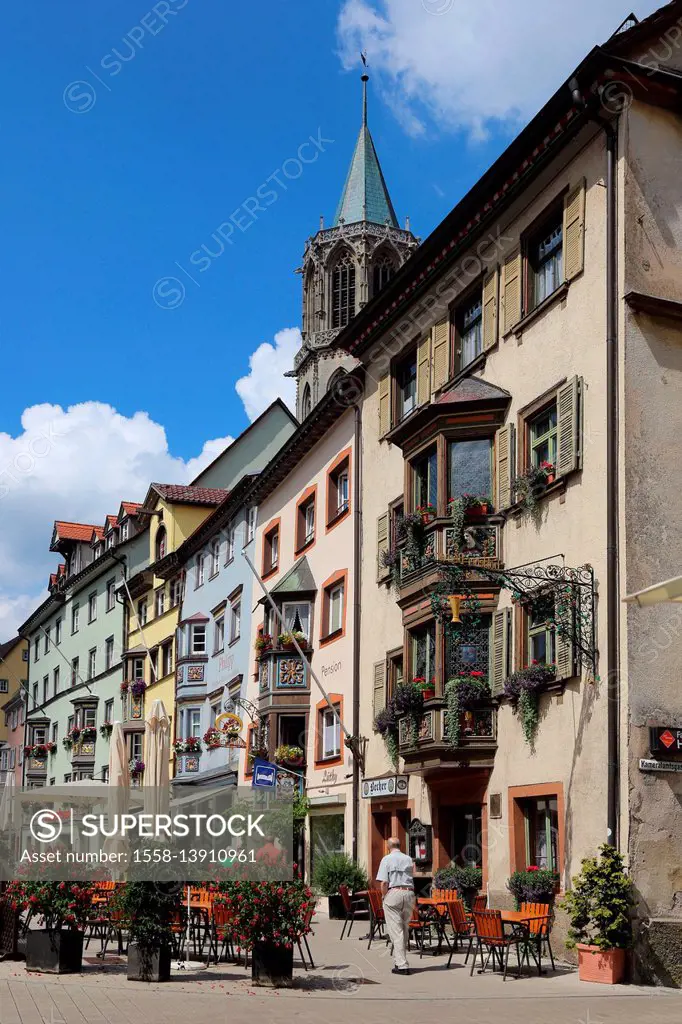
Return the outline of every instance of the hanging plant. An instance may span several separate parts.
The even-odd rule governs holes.
[[[488,513],[492,506],[488,496],[465,493],[459,497],[450,499],[448,503],[449,513],[454,532],[454,540],[457,551],[462,548],[464,541],[464,527],[468,514],[483,515]]]
[[[420,513],[416,511],[403,515],[401,522],[401,532],[404,536],[404,552],[407,562],[407,567],[409,571],[419,568],[421,564],[426,546],[426,536],[424,519]]]
[[[143,696],[147,688],[146,682],[142,679],[136,679],[131,685],[130,690],[133,697],[139,697]]]
[[[103,738],[107,738],[111,735],[113,728],[113,723],[109,722],[105,722],[99,727],[100,734]]]
[[[540,515],[539,500],[548,484],[555,480],[555,468],[553,464],[548,462],[543,462],[538,466],[529,466],[525,472],[518,475],[514,481],[514,490],[517,503],[523,512],[527,513],[537,522]]]
[[[389,570],[391,585],[396,592],[399,590],[401,578],[400,567],[401,555],[398,547],[393,547],[382,551],[380,559],[382,567]]]
[[[415,511],[421,518],[423,524],[427,524],[437,517],[437,509],[435,505],[428,503],[423,505],[418,506]]]
[[[396,687],[393,696],[393,704],[397,716],[408,716],[411,720],[411,726],[412,742],[416,744],[423,715],[424,694],[420,685],[412,683],[403,683]]]
[[[464,711],[474,708],[478,702],[490,697],[490,685],[482,672],[473,672],[469,675],[457,677],[447,681],[445,688],[446,705],[445,714],[445,721],[449,747],[456,750],[459,745],[461,736],[461,716]]]
[[[506,680],[504,686],[504,694],[514,703],[516,712],[520,718],[525,740],[533,748],[539,720],[539,693],[548,684],[556,680],[556,665],[534,662],[532,664],[513,673]]]
[[[398,731],[398,720],[393,700],[389,700],[385,708],[378,713],[373,723],[374,731],[381,735],[386,747],[391,763],[397,771],[398,765],[399,748]]]

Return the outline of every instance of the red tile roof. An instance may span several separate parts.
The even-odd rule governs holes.
[[[136,514],[137,511],[142,507],[141,503],[129,502],[123,501],[121,505],[124,515],[130,516]]]
[[[170,485],[155,483],[151,485],[163,499],[172,503],[217,506],[230,495],[227,489],[208,488],[196,486]]]
[[[93,528],[93,534],[95,538],[99,540],[103,539],[104,535],[104,528],[97,526]]]
[[[113,528],[117,527],[118,519],[117,515],[107,515],[105,524],[105,528],[109,526]]]
[[[90,541],[93,530],[97,528],[92,524],[85,524],[62,521],[55,521],[55,531],[58,540]]]

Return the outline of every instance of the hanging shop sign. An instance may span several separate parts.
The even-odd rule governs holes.
[[[682,762],[661,761],[652,759],[641,758],[639,762],[640,771],[649,772],[669,772],[682,774]]]
[[[670,726],[658,726],[649,728],[650,738],[650,749],[652,753],[657,752],[666,752],[671,754],[682,753],[682,728]]]
[[[407,776],[392,776],[383,778],[365,779],[362,784],[362,798],[390,797],[399,796],[407,796],[408,790],[408,780]]]

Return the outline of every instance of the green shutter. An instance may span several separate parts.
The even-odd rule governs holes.
[[[581,421],[580,404],[582,392],[582,378],[574,376],[557,390],[557,461],[556,472],[557,476],[565,475],[579,468],[581,452],[581,435],[580,425]]]
[[[377,581],[382,582],[390,578],[390,569],[384,565],[383,558],[383,554],[389,550],[389,514],[385,513],[377,518]]]
[[[496,436],[496,505],[498,509],[507,509],[513,502],[513,493],[515,442],[515,428],[513,424],[509,423],[498,430]]]
[[[373,674],[373,714],[374,718],[386,707],[386,666],[385,661],[374,663]]]
[[[571,679],[576,673],[576,664],[573,640],[575,625],[575,602],[578,596],[576,587],[568,585],[561,592],[557,592],[555,599],[556,620],[555,643],[557,674],[557,680]]]
[[[511,628],[511,609],[507,608],[494,612],[492,622],[491,665],[490,679],[492,696],[496,696],[502,693],[505,680],[509,674],[510,666],[509,651]]]

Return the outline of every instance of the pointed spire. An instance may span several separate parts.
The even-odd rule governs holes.
[[[348,224],[365,221],[384,225],[387,221],[393,228],[399,226],[382,171],[367,121],[367,84],[369,77],[365,72],[361,77],[363,91],[362,110],[362,124],[349,170],[334,220],[334,227],[341,222]]]

